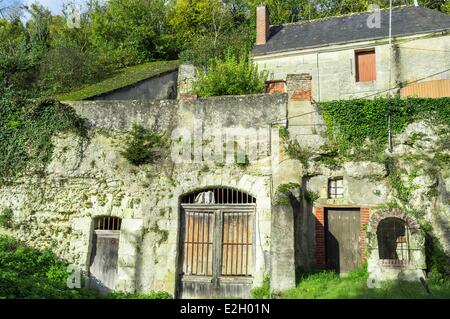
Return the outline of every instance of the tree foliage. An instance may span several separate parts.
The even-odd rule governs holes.
[[[39,251],[23,244],[10,237],[4,236],[0,236],[0,299],[9,298],[15,299],[42,298],[58,299],[77,298],[98,298],[97,292],[84,289],[68,289],[67,284],[68,273],[67,268],[68,264],[60,259],[48,250],[43,251]]]

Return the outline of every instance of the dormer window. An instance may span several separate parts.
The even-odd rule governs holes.
[[[328,198],[332,199],[343,198],[344,192],[343,178],[341,177],[337,177],[339,178],[335,178],[329,179],[328,184]]]

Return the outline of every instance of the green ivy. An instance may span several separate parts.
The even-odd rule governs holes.
[[[84,122],[75,112],[70,106],[60,104],[57,100],[46,99],[35,101],[26,100],[24,99],[0,98],[0,148],[2,152],[2,156],[0,156],[0,185],[11,181],[27,172],[38,174],[43,174],[46,166],[52,158],[54,146],[52,142],[52,138],[56,133],[71,131],[82,137],[87,137],[87,132],[85,128]]]
[[[392,134],[403,132],[407,125],[415,121],[426,119],[436,124],[445,124],[450,125],[450,98],[429,99],[421,98],[410,98],[406,99],[394,98],[390,99],[386,98],[377,98],[373,100],[363,99],[344,100],[324,102],[318,104],[326,125],[329,139],[334,142],[341,154],[350,155],[352,149],[357,151],[352,156],[368,155],[368,152],[380,154],[386,146],[388,139],[388,115],[391,115],[391,124]],[[370,148],[363,150],[363,146],[368,142],[371,142]]]

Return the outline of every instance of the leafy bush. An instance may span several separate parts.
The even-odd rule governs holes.
[[[224,34],[220,34],[218,37],[213,33],[202,35],[196,35],[189,43],[189,47],[180,53],[179,58],[182,62],[189,63],[199,67],[207,67],[212,58],[224,59],[228,52],[237,56],[242,52],[249,52],[253,44],[253,38],[246,28],[241,30],[235,30],[232,32]]]
[[[258,93],[263,93],[265,89],[266,72],[259,72],[257,67],[251,60],[248,54],[244,54],[237,58],[232,53],[227,53],[223,60],[216,58],[210,62],[206,72],[199,74],[199,79],[194,85],[194,90],[197,95],[203,97],[212,96],[235,95],[253,94]]]
[[[315,191],[306,190],[304,194],[305,199],[311,203],[313,203],[318,199],[320,198],[319,192]]]
[[[154,163],[159,160],[165,157],[167,151],[170,145],[170,141],[167,137],[164,132],[154,132],[146,129],[139,125],[135,124],[126,139],[124,150],[120,153],[131,163],[137,166],[150,163]]]
[[[47,250],[43,251],[39,251],[20,243],[13,238],[6,236],[0,236],[0,299],[5,298],[13,298],[26,299],[33,298],[40,299],[47,298],[54,299],[77,298],[93,298],[97,297],[97,292],[85,289],[69,289],[66,282],[68,277],[67,268],[67,263],[57,258],[54,254]]]
[[[300,188],[300,185],[297,183],[286,183],[284,184],[280,184],[277,188],[275,203],[277,205],[288,205],[290,202],[292,194],[291,195],[291,190]]]
[[[107,295],[106,298],[109,299],[172,299],[172,297],[169,293],[162,291],[157,292],[153,291],[152,291],[148,293],[135,293],[117,292],[113,292]]]
[[[10,228],[12,227],[13,211],[7,207],[0,212],[0,226],[6,228]]]

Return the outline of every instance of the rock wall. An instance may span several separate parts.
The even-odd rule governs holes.
[[[79,115],[87,120],[89,127],[89,141],[81,143],[75,135],[65,134],[54,137],[55,148],[52,161],[47,167],[45,176],[26,176],[7,186],[0,188],[0,208],[11,208],[14,212],[14,235],[24,242],[41,249],[50,248],[61,257],[80,266],[84,271],[88,270],[92,243],[92,220],[97,216],[114,216],[123,218],[119,249],[119,271],[116,289],[130,291],[163,290],[175,294],[178,254],[180,199],[182,195],[207,187],[228,187],[241,190],[255,197],[257,202],[255,231],[258,235],[255,243],[254,286],[261,285],[264,275],[269,269],[270,234],[271,228],[271,161],[267,153],[256,161],[245,165],[231,163],[183,163],[175,164],[168,159],[154,164],[135,166],[129,163],[122,154],[126,134],[135,123],[149,129],[171,133],[176,128],[181,127],[194,134],[196,121],[202,122],[203,127],[226,128],[270,128],[270,123],[286,115],[286,94],[203,99],[188,102],[164,100],[160,101],[104,102],[83,101],[70,103]]]
[[[38,248],[50,248],[63,258],[88,271],[92,245],[93,219],[97,216],[115,216],[123,219],[119,250],[119,273],[116,289],[130,291],[165,290],[175,295],[176,290],[179,255],[180,198],[185,194],[208,187],[228,187],[244,191],[256,198],[254,287],[261,285],[265,274],[271,272],[272,289],[281,290],[295,285],[295,268],[308,269],[320,267],[320,235],[324,209],[336,207],[361,208],[361,217],[367,224],[369,211],[373,213],[397,199],[397,190],[390,184],[387,170],[383,163],[369,162],[348,162],[338,167],[329,167],[310,159],[307,166],[296,159],[289,159],[282,153],[278,159],[272,155],[280,144],[274,135],[268,143],[269,150],[264,155],[246,165],[231,163],[198,162],[174,163],[169,160],[162,160],[155,165],[133,166],[122,155],[127,132],[136,124],[155,131],[173,132],[178,128],[185,128],[188,134],[194,134],[199,121],[203,127],[221,128],[268,129],[274,128],[274,123],[283,126],[288,116],[304,110],[306,102],[291,102],[287,94],[270,94],[190,100],[72,102],[71,105],[89,126],[89,141],[82,141],[75,135],[64,134],[54,137],[55,151],[44,176],[28,175],[0,188],[0,208],[11,208],[14,213],[14,235],[23,241]],[[404,133],[394,138],[394,150],[390,155],[398,164],[404,185],[409,189],[409,206],[433,224],[435,231],[446,250],[450,254],[449,234],[450,206],[450,169],[448,162],[440,160],[449,154],[449,129],[424,122],[409,124]],[[334,177],[343,177],[344,197],[337,199],[328,198],[328,180]],[[277,189],[286,184],[291,185],[289,207],[277,204]],[[309,145],[308,136],[293,128],[293,136],[304,145]],[[364,249],[365,231],[362,226],[360,241]],[[319,134],[310,132],[316,142]],[[315,116],[311,121],[321,121]]]

